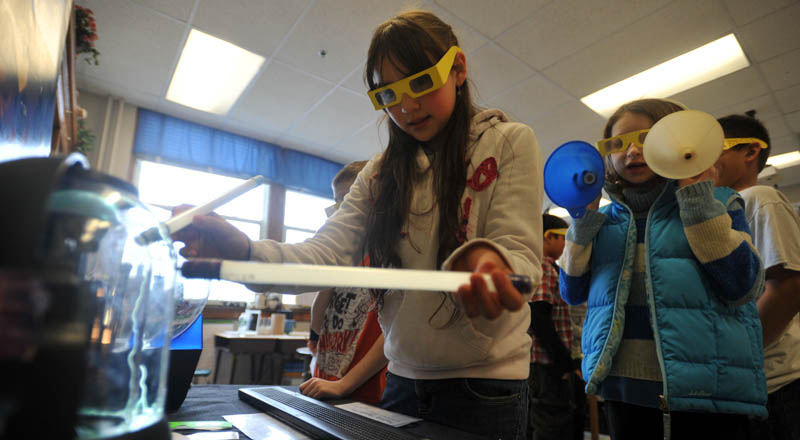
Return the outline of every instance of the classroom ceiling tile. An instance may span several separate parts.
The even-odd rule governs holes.
[[[456,16],[488,37],[493,38],[505,31],[508,27],[528,17],[547,3],[547,0],[508,0],[488,4],[482,1],[468,0],[435,0],[438,4]]]
[[[87,64],[85,55],[79,55],[76,61],[76,70],[78,75],[85,74],[98,78],[104,78],[126,86],[131,89],[161,97],[165,92],[181,47],[186,26],[164,15],[125,0],[86,0],[78,3],[93,10],[97,25],[99,38],[94,44],[99,53],[99,65]]]
[[[800,109],[800,83],[798,85],[774,92],[775,97],[781,109],[785,112],[792,112]]]
[[[342,83],[341,86],[346,88],[357,93],[362,93],[366,95],[367,91],[367,86],[364,81],[364,77],[365,59],[357,68],[352,71]]]
[[[744,114],[749,111],[754,110],[756,111],[755,117],[760,120],[767,119],[771,119],[783,115],[771,93],[759,97],[737,103],[716,109],[710,112],[717,118],[733,114]]]
[[[582,97],[724,36],[732,30],[732,21],[718,2],[697,2],[693,0],[678,0],[639,21],[619,30],[613,35],[587,47],[544,70],[545,75],[575,96]]]
[[[606,121],[597,121],[589,124],[581,128],[576,129],[573,136],[568,136],[562,141],[565,142],[571,140],[581,140],[589,143],[593,145],[599,140],[603,139],[603,131],[605,127]]]
[[[717,109],[722,108],[767,94],[769,90],[756,67],[751,66],[710,82],[693,88],[671,97],[691,108],[711,112]]]
[[[307,111],[333,89],[334,84],[321,79],[315,78],[279,62],[274,61],[269,64],[249,90],[236,104],[230,114],[230,118],[263,126],[269,130],[282,133],[304,116]]]
[[[778,189],[783,191],[786,186],[788,186],[800,184],[800,166],[794,166],[790,167],[786,167],[780,170],[778,176]],[[796,211],[798,208],[797,201],[795,201],[792,203]]]
[[[183,22],[188,22],[196,0],[172,0],[168,1],[158,0],[134,0],[135,2],[152,9],[158,11]]]
[[[368,124],[353,135],[345,138],[341,143],[334,147],[334,150],[339,152],[344,156],[352,158],[347,161],[357,160],[369,160],[375,155],[383,151],[388,142],[388,132],[387,127],[388,121],[383,118],[378,118],[373,122]]]
[[[761,119],[762,122],[767,129],[771,137],[775,137],[778,138],[792,134],[792,132],[786,122],[786,120],[783,115],[773,118],[765,119]]]
[[[371,36],[375,27],[399,10],[403,3],[396,1],[386,1],[376,2],[369,0],[357,0],[344,3],[336,0],[320,0],[315,2],[295,26],[285,43],[276,54],[277,59],[330,81],[337,83],[361,63],[365,58]],[[324,49],[325,55],[320,54]]]
[[[479,48],[488,42],[487,38],[473,27],[468,24],[446,9],[440,6],[434,1],[429,0],[422,5],[422,9],[431,11],[443,21],[451,26],[459,42],[459,46],[467,55]]]
[[[295,0],[291,1],[273,0],[199,0],[199,4],[193,20],[193,26],[202,31],[246,49],[264,56],[271,56],[310,2],[310,0]]]
[[[796,135],[792,134],[780,137],[773,137],[770,133],[771,137],[771,142],[770,155],[774,155],[786,153],[799,150],[800,148],[800,138]]]
[[[555,132],[547,138],[542,137],[539,142],[542,152],[543,160],[546,161],[554,151],[557,148],[567,142],[574,141],[583,141],[588,143],[593,146],[597,140],[601,139],[604,123],[592,123],[583,127],[572,128],[566,130]],[[537,133],[537,138],[540,136]]]
[[[599,138],[605,120],[577,100],[570,100],[547,113],[531,121],[524,121],[531,125],[540,140],[540,145],[544,154],[550,152],[564,142],[570,140],[581,139],[577,136],[587,133],[587,126],[589,132],[593,132],[596,138],[582,139],[591,143]]]
[[[123,98],[128,103],[338,161],[351,151],[353,161],[380,149],[385,141],[372,129],[385,113],[372,110],[362,79],[367,47],[374,27],[401,10],[416,7],[433,11],[454,29],[467,56],[468,78],[475,87],[474,102],[481,106],[503,108],[513,119],[532,124],[546,156],[564,140],[581,139],[594,142],[599,136],[605,121],[579,102],[580,97],[735,31],[754,66],[677,95],[677,99],[720,116],[754,109],[758,118],[765,120],[785,148],[800,146],[795,133],[800,102],[800,39],[796,24],[800,0],[775,0],[633,0],[512,0],[491,4],[478,0],[299,0],[293,3],[280,0],[169,0],[75,0],[94,10],[98,25],[100,66],[87,65],[84,56],[77,57],[78,84],[82,91]],[[211,115],[165,101],[164,95],[187,34],[192,26],[267,56],[268,62],[226,117]]]
[[[489,43],[471,54],[467,60],[468,75],[477,88],[477,93],[482,99],[488,100],[516,85],[534,74],[533,70],[495,44]],[[502,75],[497,74],[502,71]]]
[[[764,16],[774,11],[789,5],[797,0],[760,0],[756,1],[750,0],[725,0],[725,6],[737,25],[744,25]]]
[[[791,131],[796,134],[800,133],[800,111],[796,111],[786,115],[786,121]]]
[[[554,108],[574,98],[569,95],[553,83],[539,75],[534,75],[516,86],[492,99],[491,104],[511,114],[518,120],[532,120],[550,111]]]
[[[114,97],[124,97],[125,102],[141,107],[149,109],[156,109],[160,104],[162,97],[150,94],[99,78],[95,78],[89,75],[83,75],[77,77],[77,85],[79,89],[79,95],[78,100],[80,104],[80,94],[85,91],[103,97],[113,96]]]
[[[800,1],[792,6],[784,8],[745,26],[738,30],[737,34],[746,53],[750,55],[751,59],[760,62],[800,47]]]
[[[371,105],[368,98],[344,88],[339,87],[307,114],[305,118],[290,128],[290,135],[306,139],[318,144],[325,145],[329,148],[336,145],[346,137],[354,133],[377,118],[378,114]]]
[[[667,4],[669,0],[648,0],[632,2],[624,0],[566,0],[552,2],[535,13],[531,17],[516,25],[497,38],[496,42],[536,69],[544,69],[559,60],[607,36],[624,29],[633,22],[657,10]]]
[[[769,86],[774,90],[778,90],[792,86],[800,83],[800,49],[775,57],[760,64],[761,69]]]

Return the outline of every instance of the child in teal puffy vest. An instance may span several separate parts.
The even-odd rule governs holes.
[[[606,190],[613,203],[598,209],[599,199],[590,205],[585,215],[571,223],[561,261],[561,296],[570,304],[588,303],[582,342],[584,357],[582,368],[588,392],[603,396],[612,439],[697,438],[747,439],[748,416],[765,416],[766,395],[760,323],[753,298],[763,290],[764,271],[752,244],[740,196],[730,189],[712,187],[713,169],[691,178],[673,181],[654,174],[645,161],[642,150],[647,131],[662,117],[685,108],[671,101],[647,99],[630,102],[617,110],[607,123],[602,143],[613,150],[606,158]]]

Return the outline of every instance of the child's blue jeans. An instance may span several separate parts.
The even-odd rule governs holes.
[[[382,408],[487,437],[491,439],[514,440],[524,440],[527,422],[528,385],[526,380],[507,380],[466,378],[433,380],[414,380],[386,373],[386,386],[381,404]]]

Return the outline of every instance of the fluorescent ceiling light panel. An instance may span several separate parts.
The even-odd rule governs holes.
[[[767,165],[771,165],[778,168],[783,168],[800,164],[800,151],[794,151],[787,153],[781,154],[769,157],[767,161]]]
[[[734,72],[749,66],[749,62],[733,33],[658,65],[584,97],[580,100],[597,113],[607,118],[621,105],[634,100],[647,97],[660,98],[668,97]]]
[[[166,95],[166,99],[199,110],[222,115],[227,113],[264,63],[265,58],[230,43],[192,28],[180,57]]]

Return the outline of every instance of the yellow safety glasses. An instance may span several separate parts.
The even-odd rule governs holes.
[[[626,150],[631,143],[635,144],[638,148],[643,148],[645,139],[650,129],[644,129],[619,135],[598,141],[596,144],[600,154],[604,156],[610,154]]]
[[[425,95],[442,87],[446,82],[452,68],[456,54],[461,50],[456,46],[452,46],[438,62],[434,66],[382,87],[369,91],[368,94],[374,106],[375,110],[381,110],[399,103],[402,98],[403,94],[405,94],[412,98],[416,98]]]
[[[552,234],[559,235],[563,235],[565,236],[567,232],[567,228],[560,228],[558,229],[549,229],[544,232],[544,236],[547,236]]]
[[[738,145],[745,144],[756,144],[762,149],[766,149],[768,148],[767,144],[763,140],[755,138],[725,138],[724,141],[725,145],[723,150],[727,150],[732,148]]]

